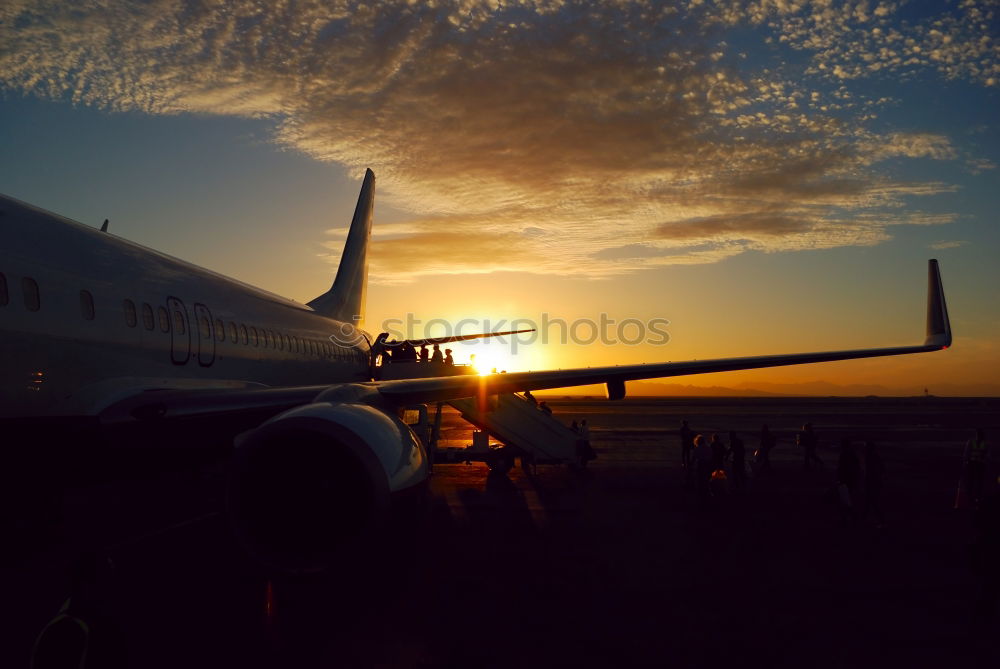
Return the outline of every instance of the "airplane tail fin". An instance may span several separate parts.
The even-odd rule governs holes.
[[[952,341],[952,334],[937,260],[931,259],[928,264],[928,293],[926,334],[925,345],[946,348],[950,346]]]
[[[375,176],[371,169],[367,169],[361,190],[335,279],[330,290],[307,303],[311,307],[319,314],[361,327],[364,315],[367,283],[367,255],[372,219]]]

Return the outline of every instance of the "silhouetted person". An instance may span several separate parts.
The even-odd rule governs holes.
[[[732,472],[733,478],[732,483],[734,490],[741,490],[745,485],[745,446],[743,441],[738,436],[736,432],[730,432],[730,440],[729,449],[732,461]]]
[[[405,341],[396,346],[393,352],[393,362],[416,362],[417,358],[417,353],[413,345]]]
[[[454,359],[452,355],[452,349],[446,349],[445,352],[444,363],[450,366],[454,365]]]
[[[430,361],[434,363],[443,363],[444,359],[442,353],[438,344],[433,344],[433,352]]]
[[[776,443],[776,439],[769,430],[768,425],[764,424],[761,429],[759,440],[759,446],[756,455],[756,461],[760,472],[770,471],[771,466],[770,459],[770,453],[773,449]]]
[[[570,429],[574,432],[579,432],[579,427],[577,421],[574,419],[571,424]]]
[[[864,462],[864,498],[865,502],[864,513],[866,517],[870,513],[874,514],[878,528],[884,527],[884,518],[881,506],[881,495],[886,474],[885,466],[873,442],[869,441],[865,443]]]
[[[586,468],[586,463],[597,458],[596,454],[590,443],[590,433],[588,424],[586,419],[583,419],[580,424],[579,428],[580,442],[582,453],[582,465]]]
[[[798,433],[796,438],[799,446],[803,449],[804,461],[804,469],[808,470],[813,460],[822,470],[823,464],[817,454],[818,439],[810,423],[803,425],[802,431]]]
[[[713,455],[711,447],[703,435],[700,434],[695,436],[693,443],[692,459],[694,464],[696,488],[699,499],[703,505],[707,502],[709,495]]]
[[[856,520],[856,514],[854,506],[861,474],[861,467],[853,446],[849,439],[843,439],[841,443],[841,452],[838,460],[837,475],[842,515],[845,523]]]
[[[713,472],[717,470],[724,470],[727,451],[725,443],[717,433],[712,435],[710,445],[712,456],[711,464]]]
[[[977,429],[974,436],[966,444],[964,457],[966,492],[974,505],[978,505],[981,500],[988,456],[988,449],[983,430]]]
[[[975,621],[979,624],[989,623],[995,618],[1000,597],[1000,489],[995,489],[983,499],[974,517],[976,537],[972,547],[972,566],[978,577],[978,590],[974,607]],[[976,630],[976,634],[982,634],[983,630]]]
[[[532,403],[533,405],[537,407],[538,403],[536,399],[532,394],[530,391],[525,391],[524,394],[525,399]]]
[[[686,420],[683,420],[679,432],[681,448],[682,464],[684,468],[690,470],[691,466],[694,435]]]
[[[425,362],[430,362],[431,358],[430,354],[430,350],[426,344],[421,347],[420,357],[420,361]]]

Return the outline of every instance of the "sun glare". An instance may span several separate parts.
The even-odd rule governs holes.
[[[484,376],[507,369],[507,362],[510,362],[508,352],[500,347],[478,346],[474,354],[475,357],[471,359],[473,365],[479,375]]]
[[[464,362],[461,358],[466,356],[479,375],[487,375],[504,371],[525,371],[533,366],[539,368],[534,359],[538,356],[526,347],[513,353],[509,345],[495,341],[493,342],[480,342],[473,345],[461,346],[456,357],[456,362]]]

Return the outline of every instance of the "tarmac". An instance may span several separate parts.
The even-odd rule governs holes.
[[[222,508],[223,466],[97,483],[68,490],[54,528],[15,536],[5,552],[6,630],[0,641],[0,665],[27,668],[32,640],[67,597],[67,565],[84,548],[110,558],[100,574],[100,588],[113,632],[110,637],[128,666],[419,667],[652,666],[705,667],[744,665],[778,667],[995,666],[1000,619],[977,623],[971,614],[978,585],[970,565],[971,511],[953,509],[964,441],[973,427],[984,427],[995,450],[1000,436],[1000,399],[922,398],[899,399],[692,399],[604,401],[546,399],[564,422],[587,417],[598,458],[584,471],[541,465],[533,477],[516,467],[508,476],[491,476],[484,464],[437,465],[431,480],[430,505],[371,559],[342,564],[323,577],[271,578],[247,560],[231,538]],[[676,431],[682,418],[701,433],[740,431],[750,456],[761,424],[767,422],[778,438],[772,474],[750,479],[747,490],[718,497],[705,509],[685,486]],[[887,527],[879,529],[871,518],[845,528],[829,496],[841,437],[877,441],[889,474],[883,499]],[[824,470],[803,471],[793,432],[809,420],[819,434]],[[450,412],[443,427],[446,439],[461,440],[469,428]]]

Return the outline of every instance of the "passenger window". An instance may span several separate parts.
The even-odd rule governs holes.
[[[4,306],[8,304],[9,301],[6,276],[2,273],[0,273],[0,306]]]
[[[242,342],[244,345],[248,344],[249,339],[248,338],[248,332],[245,324],[240,324],[240,331]]]
[[[178,310],[174,310],[174,329],[176,334],[181,335],[185,334],[186,330],[184,320],[184,315]]]
[[[169,316],[167,311],[165,307],[161,306],[157,310],[160,331],[165,333],[169,332],[170,326]]]
[[[238,343],[238,331],[235,322],[230,321],[228,326],[230,339],[234,343]]]
[[[261,329],[262,340],[264,347],[269,347],[273,344],[269,332],[265,329]]]
[[[34,279],[25,276],[22,280],[22,289],[25,307],[29,311],[38,311],[40,308],[40,297],[38,285]]]
[[[211,337],[211,324],[209,320],[206,316],[202,316],[199,320],[199,326],[200,334],[203,339],[207,339]]]
[[[255,327],[250,327],[249,332],[250,330],[250,339],[253,346],[258,346],[259,344],[258,333]]]
[[[123,301],[123,305],[125,314],[126,322],[129,327],[134,327],[137,323],[137,317],[135,304],[131,300],[127,299]]]
[[[291,337],[292,350],[295,352],[301,352],[300,342],[297,336],[293,335]]]
[[[147,303],[142,303],[142,315],[143,325],[146,330],[153,330],[155,325],[152,307]]]
[[[92,294],[86,290],[80,290],[80,303],[82,315],[85,320],[94,320],[95,316],[95,309]]]
[[[217,341],[222,342],[226,339],[226,335],[224,322],[220,319],[216,319],[215,326],[216,333],[216,337]]]

